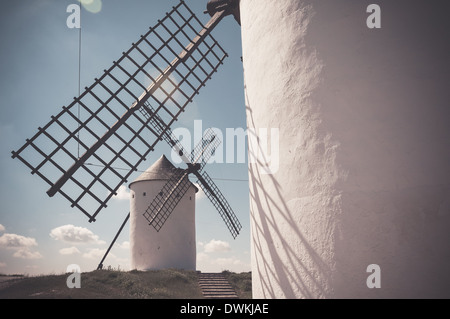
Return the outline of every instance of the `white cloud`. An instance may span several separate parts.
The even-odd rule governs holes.
[[[245,261],[249,257],[242,257],[230,256],[230,252],[232,251],[230,244],[228,242],[219,240],[212,239],[208,243],[200,242],[202,241],[197,242],[199,253],[197,253],[197,269],[206,272],[219,272],[226,270],[237,272],[249,271],[250,267],[250,263]]]
[[[98,260],[102,258],[106,252],[106,249],[93,248],[91,249],[90,249],[85,253],[83,255],[84,258],[93,259],[94,259]],[[115,258],[116,256],[114,254],[110,253],[108,254],[108,258]]]
[[[249,262],[246,262],[236,256],[228,257],[214,258],[210,255],[203,252],[197,253],[197,269],[198,269],[204,272],[220,272],[224,270],[227,270],[235,272],[243,272],[250,271],[251,267]]]
[[[221,270],[227,270],[236,272],[240,272],[249,271],[251,268],[250,264],[245,262],[242,260],[234,256],[231,257],[225,258],[218,258],[211,261],[212,265],[218,265],[216,266],[221,268]]]
[[[39,268],[37,265],[27,265],[26,264],[25,269],[31,270],[35,270]]]
[[[201,252],[197,253],[197,262],[205,262],[209,260],[209,256],[205,253],[204,252]]]
[[[112,197],[113,199],[122,200],[129,200],[130,198],[130,193],[125,185],[121,185],[117,191],[117,195],[115,195]]]
[[[26,248],[37,246],[37,242],[34,238],[26,237],[19,235],[15,234],[11,234],[5,233],[7,234],[3,234],[0,238],[0,247],[15,249]]]
[[[237,258],[233,256],[234,257],[224,258],[218,258],[213,261],[213,263],[224,266],[228,265],[231,266],[235,266],[239,265],[244,264],[242,261]]]
[[[78,254],[80,253],[79,249],[73,246],[74,247],[64,248],[59,250],[59,253],[62,255],[71,255]]]
[[[0,262],[0,268],[2,268],[6,267],[6,263],[2,262]]]
[[[117,244],[118,247],[124,249],[129,249],[130,247],[130,242],[128,241],[124,241],[123,243],[119,244]]]
[[[42,258],[42,255],[38,252],[33,252],[26,248],[23,248],[19,249],[12,255],[17,258],[28,259],[38,259]]]
[[[5,233],[0,238],[0,247],[8,249],[15,250],[13,257],[25,259],[38,259],[43,257],[39,252],[35,252],[31,251],[31,247],[34,247],[38,245],[34,238],[22,236],[17,234],[13,234]]]
[[[5,227],[1,224],[0,225],[0,232],[1,232],[5,231]]]
[[[68,243],[76,244],[81,243],[87,243],[104,244],[104,241],[99,240],[99,237],[86,228],[74,226],[69,224],[55,228],[51,230],[50,235],[53,239],[61,241]]]
[[[210,242],[204,245],[204,252],[208,253],[219,252],[226,252],[231,250],[229,243],[224,241],[212,239]]]

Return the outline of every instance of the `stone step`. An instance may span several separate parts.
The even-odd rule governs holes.
[[[208,299],[237,299],[238,297],[236,293],[232,287],[226,279],[221,273],[200,273],[198,281],[204,297]]]

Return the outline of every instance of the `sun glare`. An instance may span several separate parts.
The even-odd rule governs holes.
[[[79,0],[83,7],[88,11],[92,13],[97,13],[101,11],[102,7],[102,0]]]

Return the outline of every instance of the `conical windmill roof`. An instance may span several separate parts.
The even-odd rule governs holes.
[[[136,179],[130,185],[134,183],[142,181],[161,180],[166,180],[170,178],[173,173],[182,169],[176,167],[167,159],[165,155],[162,155],[158,160],[145,171]]]
[[[129,188],[133,184],[137,182],[157,180],[167,180],[171,177],[174,172],[178,171],[182,171],[182,169],[176,167],[167,159],[165,155],[162,155],[159,159],[138,177],[137,179],[130,183]],[[191,183],[195,188],[195,192],[198,193],[198,187]]]

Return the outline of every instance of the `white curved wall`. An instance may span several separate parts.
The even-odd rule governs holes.
[[[288,0],[241,0],[242,42],[248,127],[256,131],[260,128],[280,128],[279,169],[275,174],[265,174],[261,163],[249,164],[252,244],[253,298],[369,298],[450,297],[450,144],[449,33],[448,4],[437,6],[420,1]],[[371,2],[381,5],[382,29],[368,29],[366,25],[366,8]],[[368,289],[366,267],[377,263],[381,268],[381,288]]]
[[[195,222],[195,189],[192,185],[181,200],[164,225],[158,233],[148,222],[143,215],[143,214],[153,199],[160,191],[166,182],[166,180],[137,181],[130,185],[130,240],[131,262],[131,269],[144,270],[166,269],[170,268],[192,270],[196,270],[196,245]],[[145,191],[146,196],[143,195]]]

